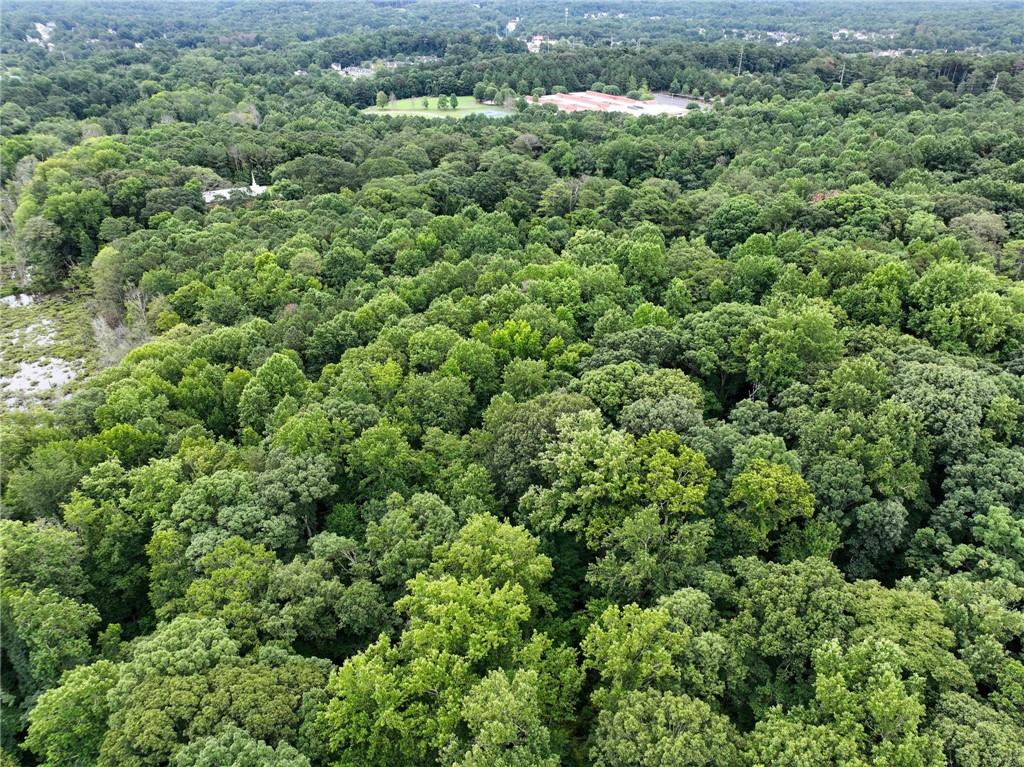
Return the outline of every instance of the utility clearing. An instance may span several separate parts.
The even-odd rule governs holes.
[[[0,298],[0,411],[24,410],[64,399],[76,381],[92,367],[90,318],[83,303],[64,296],[35,296],[20,294]]]

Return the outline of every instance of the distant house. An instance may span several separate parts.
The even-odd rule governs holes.
[[[234,187],[215,189],[203,192],[203,199],[205,203],[210,204],[222,200],[228,201],[234,196],[239,195],[249,197],[255,197],[263,194],[267,189],[267,187],[256,183],[254,173],[251,173],[251,185],[244,187]]]
[[[395,70],[417,64],[427,64],[439,62],[440,58],[436,56],[423,55],[413,57],[409,60],[389,59],[383,59],[372,61],[364,61],[360,66],[343,66],[337,62],[331,63],[331,68],[341,76],[356,79],[372,77],[380,71]]]
[[[543,35],[534,35],[526,44],[528,51],[532,53],[538,53],[542,45],[546,40]]]
[[[331,68],[340,75],[344,77],[348,77],[356,79],[367,78],[371,77],[375,74],[375,70],[369,67],[361,66],[352,66],[342,67],[340,63],[332,63]]]

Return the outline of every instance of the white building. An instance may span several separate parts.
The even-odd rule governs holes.
[[[236,195],[242,195],[248,197],[255,197],[264,193],[268,187],[256,183],[254,173],[251,172],[251,184],[246,187],[233,187],[210,190],[203,193],[204,202],[208,204],[213,203],[219,200],[229,200]]]

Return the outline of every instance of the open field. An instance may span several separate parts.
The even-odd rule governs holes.
[[[460,118],[473,114],[482,114],[493,117],[499,117],[514,113],[512,111],[496,105],[477,103],[471,95],[460,96],[457,109],[437,109],[437,97],[429,97],[429,108],[423,108],[423,97],[401,99],[389,104],[382,109],[375,106],[368,107],[361,111],[367,114],[382,115],[412,115],[443,118],[448,117]]]

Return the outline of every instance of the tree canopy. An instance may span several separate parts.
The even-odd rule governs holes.
[[[10,3],[0,24],[5,90],[0,115],[0,282],[4,294],[56,295],[96,318],[83,332],[99,352],[64,400],[0,414],[1,764],[54,767],[469,767],[654,766],[1021,767],[1024,745],[1024,22],[1005,2],[896,4],[603,2],[589,9],[539,0],[509,4],[397,3],[123,3]],[[684,116],[560,111],[540,97],[582,90],[694,105]],[[3,336],[24,345],[50,331],[42,319]],[[37,310],[7,298],[0,319]],[[0,379],[11,380],[15,362],[0,356]]]

